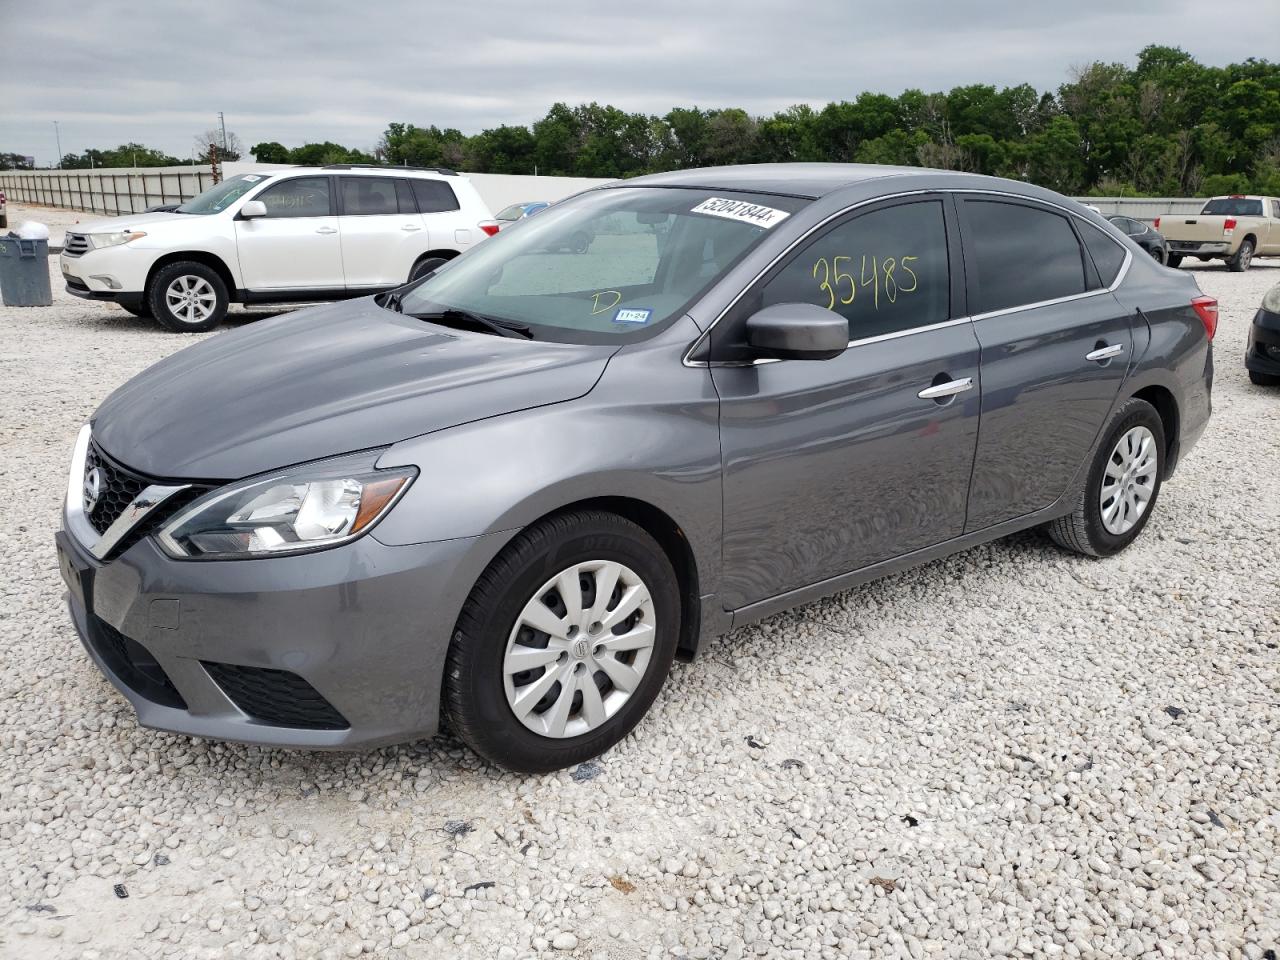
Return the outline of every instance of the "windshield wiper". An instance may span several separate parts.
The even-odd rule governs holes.
[[[437,313],[412,314],[416,319],[440,322],[447,324],[467,324],[484,329],[504,337],[519,337],[533,340],[533,334],[528,326],[508,321],[501,321],[468,311],[455,309],[448,309]],[[397,309],[402,309],[397,299]]]

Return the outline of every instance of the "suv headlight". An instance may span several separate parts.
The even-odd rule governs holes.
[[[1275,314],[1280,314],[1280,284],[1276,284],[1264,296],[1261,306],[1264,311]]]
[[[330,547],[349,542],[372,528],[401,496],[418,472],[413,466],[379,470],[373,467],[382,450],[318,462],[234,483],[210,492],[181,512],[162,528],[157,539],[164,550],[174,558],[223,559],[287,554]]]
[[[146,232],[138,231],[124,231],[120,232],[100,233],[90,233],[86,235],[89,242],[94,249],[98,249],[127,243],[146,236]]]

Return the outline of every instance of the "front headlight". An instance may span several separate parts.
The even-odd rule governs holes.
[[[120,232],[101,233],[95,234],[91,233],[86,236],[93,249],[98,249],[127,243],[146,236],[146,232],[138,231],[124,231]]]
[[[1280,314],[1280,284],[1276,284],[1267,292],[1262,301],[1262,310],[1275,314]]]
[[[412,466],[377,471],[373,465],[382,451],[374,451],[315,463],[231,484],[203,496],[165,525],[157,537],[163,549],[175,558],[223,559],[285,554],[339,545],[360,536],[385,515],[418,473]]]

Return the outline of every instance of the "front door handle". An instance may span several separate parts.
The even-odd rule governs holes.
[[[321,227],[316,230],[316,233],[321,234],[334,234],[338,232],[336,228],[328,227]]]
[[[1121,354],[1124,350],[1124,344],[1116,344],[1114,345],[1104,345],[1086,354],[1085,359],[1089,361],[1103,363]]]
[[[917,395],[920,399],[937,400],[953,396],[971,389],[973,385],[972,378],[967,377],[933,385],[920,391]]]

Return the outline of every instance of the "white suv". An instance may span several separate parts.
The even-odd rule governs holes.
[[[138,316],[151,316],[169,330],[207,331],[221,322],[230,303],[272,303],[339,299],[377,293],[413,280],[497,232],[488,209],[468,179],[446,170],[341,164],[232,176],[170,212],[146,213],[97,222],[66,235],[60,263],[68,292],[87,299],[113,301]]]

